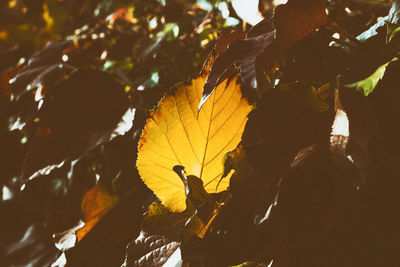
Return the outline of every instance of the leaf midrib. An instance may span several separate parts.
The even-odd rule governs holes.
[[[215,102],[215,92],[213,92],[212,97],[212,104],[210,116],[208,128],[206,139],[206,143],[203,155],[203,158],[201,164],[201,168],[199,178],[202,179],[202,176],[205,165],[204,166],[207,150],[209,141],[209,137],[211,129],[211,125],[212,121],[214,108]]]

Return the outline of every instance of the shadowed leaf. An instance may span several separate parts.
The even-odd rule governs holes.
[[[190,214],[186,210],[178,213],[172,212],[160,203],[155,201],[150,205],[146,214],[143,219],[142,226],[142,230],[149,233],[155,233],[161,231],[185,221],[189,218]]]
[[[259,23],[247,34],[247,38],[243,40],[237,40],[231,43],[228,49],[217,58],[211,69],[203,94],[205,99],[220,82],[221,75],[234,63],[240,70],[242,79],[247,86],[257,89],[259,95],[261,94],[267,82],[264,72],[265,68],[268,72],[273,61],[284,51],[319,27],[327,24],[327,18],[324,7],[324,1],[318,0],[311,0],[307,1],[297,0],[289,0],[286,4],[278,6],[275,10],[273,18],[264,20]]]
[[[151,235],[145,232],[141,232],[139,236],[135,240],[128,244],[124,263],[121,267],[138,266],[162,266],[168,259],[179,247],[179,242],[173,238],[167,236],[159,235]]]
[[[51,93],[43,99],[43,104],[39,111],[40,117],[47,125],[39,130],[32,141],[23,166],[22,174],[24,179],[31,178],[38,171],[46,167],[59,165],[64,159],[77,157],[89,149],[114,137],[121,121],[131,125],[134,114],[129,108],[129,100],[120,84],[115,81],[112,76],[106,73],[90,69],[83,69],[76,72],[53,88]],[[126,118],[124,114],[128,114],[130,118]]]

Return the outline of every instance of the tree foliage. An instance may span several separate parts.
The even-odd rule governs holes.
[[[8,0],[0,2],[0,192],[0,266],[186,266],[397,266],[400,235],[398,208],[400,130],[395,119],[400,116],[398,89],[400,66],[399,1],[331,0],[250,1],[178,0],[104,0],[100,1],[50,0]],[[243,3],[254,8],[249,18]]]

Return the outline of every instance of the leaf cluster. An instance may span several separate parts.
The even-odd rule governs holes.
[[[275,8],[271,1],[259,1],[259,6],[265,19],[251,27],[236,14],[231,1],[134,0],[70,1],[43,0],[37,1],[10,0],[0,2],[0,181],[1,189],[0,265],[11,266],[188,266],[396,266],[398,262],[399,223],[398,206],[400,130],[395,120],[400,114],[398,105],[399,63],[399,1],[307,0],[291,0]],[[222,137],[213,145],[207,135],[203,142],[201,130],[215,131],[212,120],[219,122]],[[214,118],[212,108],[216,99],[221,102],[218,108],[227,117],[222,123]],[[207,149],[218,151],[218,160],[206,167]],[[234,101],[244,110],[239,120],[232,109]],[[171,161],[171,148],[184,151]],[[232,17],[242,24],[235,27],[228,27]],[[209,118],[208,128],[197,122]],[[173,183],[173,191],[161,183]],[[218,34],[218,29],[227,27],[228,31]],[[176,141],[167,145],[170,137]]]

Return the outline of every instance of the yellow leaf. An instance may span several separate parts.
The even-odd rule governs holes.
[[[98,222],[118,201],[119,198],[117,194],[113,194],[108,192],[109,191],[100,184],[98,184],[91,188],[85,195],[82,201],[81,206],[82,211],[84,218],[85,225],[80,229],[76,232],[77,240],[80,241]]]
[[[159,198],[165,206],[173,211],[182,211],[186,208],[184,186],[180,179],[173,170],[174,165],[183,165],[187,174],[199,177],[204,182],[204,187],[208,193],[215,193],[228,189],[230,175],[218,184],[223,172],[223,161],[225,153],[234,149],[239,144],[247,120],[247,116],[252,108],[247,99],[243,97],[236,77],[229,82],[226,80],[221,83],[198,111],[198,107],[203,93],[203,89],[207,76],[207,72],[194,79],[187,85],[177,86],[175,93],[165,97],[160,101],[158,106],[151,114],[142,133],[139,143],[139,150],[137,165],[140,175],[145,183]]]

